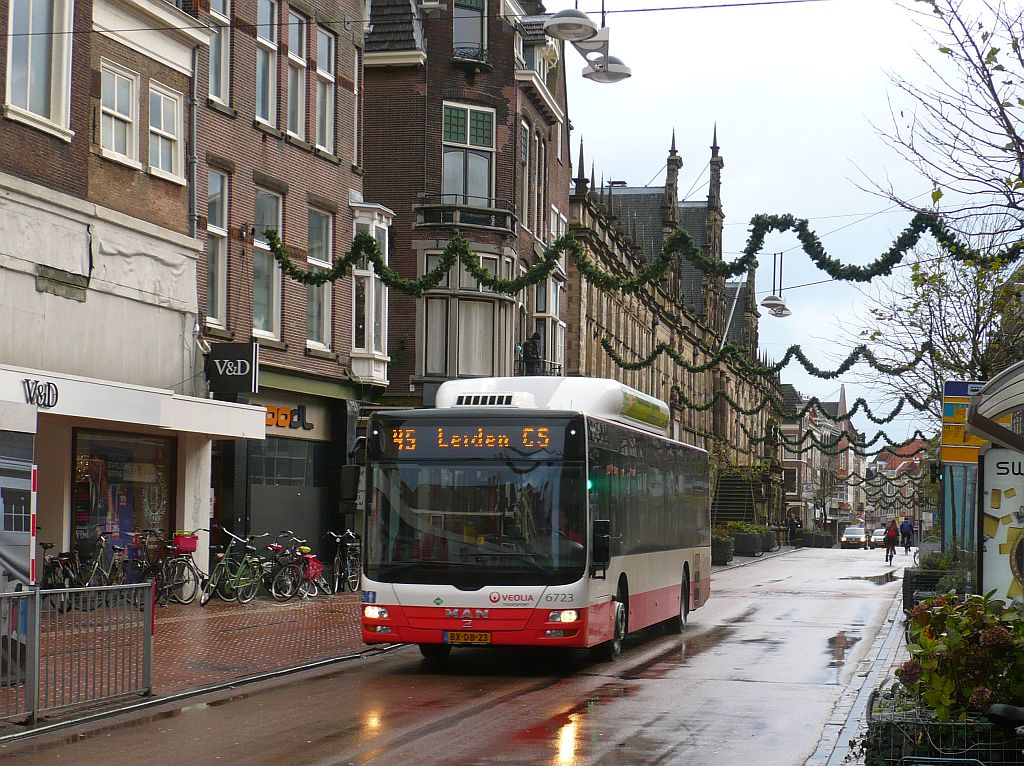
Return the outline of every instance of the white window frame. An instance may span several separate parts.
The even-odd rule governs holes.
[[[260,122],[272,126],[276,123],[277,100],[277,81],[278,21],[277,17],[279,6],[277,0],[258,0],[258,5],[269,4],[271,12],[269,24],[256,23],[256,32],[257,55],[256,62],[256,80],[257,86],[255,119]],[[261,96],[258,85],[259,77],[259,64],[261,55],[268,57],[268,75],[265,94],[266,104],[266,114],[260,114],[259,105]]]
[[[317,86],[315,96],[316,101],[315,146],[329,153],[333,153],[336,115],[336,96],[335,91],[336,83],[335,72],[337,44],[337,37],[323,26],[317,26],[317,47],[316,68]],[[326,57],[322,56],[321,45],[324,40],[330,41],[330,51]],[[320,98],[321,89],[325,90],[327,95],[323,102],[329,105],[324,116]],[[327,119],[321,136],[321,120]],[[329,70],[322,69],[325,63],[329,65]]]
[[[488,7],[487,0],[483,0],[479,17],[474,13],[477,9],[460,6],[458,0],[453,0],[451,15],[453,27],[453,46],[456,50],[460,47],[455,37],[457,33],[456,29],[459,25],[459,19],[471,19],[474,23],[474,27],[476,20],[480,22],[480,32],[479,43],[481,51],[487,51],[488,47]],[[472,15],[460,15],[458,9],[475,11]]]
[[[184,98],[182,93],[173,90],[151,79],[150,84],[150,107],[153,94],[159,95],[162,99],[168,99],[173,102],[175,114],[174,119],[174,133],[169,132],[163,127],[157,128],[152,125],[152,109],[150,109],[148,138],[150,151],[154,140],[154,136],[173,142],[172,153],[172,167],[170,171],[158,166],[148,164],[148,172],[152,175],[183,185],[186,181],[184,171]],[[147,155],[147,160],[152,158]]]
[[[13,94],[16,42],[14,22],[15,2],[9,2],[8,19],[7,60],[4,116],[56,136],[69,143],[74,135],[70,125],[71,78],[74,0],[53,0],[52,27],[48,38],[51,42],[49,77],[45,78],[50,84],[49,109],[47,115],[32,111],[30,107],[31,99],[28,90],[32,81],[31,75],[26,75],[25,106],[17,105]],[[31,66],[30,44],[26,43],[26,70]],[[17,35],[31,42],[32,36]],[[35,0],[25,0],[30,7]],[[33,32],[29,24],[29,35]],[[29,19],[33,16],[29,9]]]
[[[323,304],[323,326],[319,328],[321,334],[324,340],[320,341],[311,338],[310,328],[307,327],[307,347],[325,350],[329,350],[331,346],[332,308],[332,282],[328,281],[319,286],[308,285],[307,289],[307,326],[309,315],[308,306],[313,290],[320,290],[320,299]],[[326,259],[315,258],[310,255],[312,249],[307,247],[307,261],[310,271],[322,271],[329,270],[333,263],[333,249],[334,217],[330,212],[320,209],[311,207],[308,212],[307,219],[314,214],[324,216],[327,222],[326,243]],[[312,234],[312,228],[308,227],[307,235]]]
[[[228,224],[230,178],[227,174],[217,170],[209,169],[208,176],[207,257],[207,299],[206,324],[222,328],[226,327]],[[209,214],[209,178],[215,175],[222,178],[222,187],[220,212],[222,227],[212,223]],[[214,313],[209,312],[211,304],[210,277],[210,260],[216,260],[216,273],[215,278],[217,286],[216,294],[213,298]],[[216,252],[215,258],[210,257]]]
[[[559,301],[563,283],[556,278],[551,277],[535,285],[534,330],[543,325],[543,335],[544,345],[542,349],[542,358],[545,362],[558,365],[564,365],[564,344],[566,323],[560,318]],[[543,290],[544,304],[542,309],[535,297]]]
[[[306,57],[308,44],[308,19],[294,11],[288,10],[288,64],[286,133],[300,139],[305,139],[307,67]],[[293,35],[298,30],[299,51],[292,50]],[[293,125],[293,106],[296,113]],[[302,86],[297,89],[295,79]]]
[[[253,336],[275,339],[279,339],[281,324],[281,269],[267,243],[260,239],[260,230],[254,226],[253,247],[253,257],[261,256],[269,259],[273,269],[270,301],[271,305],[270,317],[271,329],[256,328],[253,322]],[[276,198],[278,202],[276,231],[283,242],[283,233],[282,229],[284,198],[282,194],[257,186],[254,195],[262,193]],[[252,273],[255,280],[255,265]]]
[[[101,59],[100,131],[99,145],[101,156],[128,165],[136,169],[141,169],[142,165],[139,159],[139,119],[140,75],[135,72],[106,59]],[[109,73],[115,77],[129,81],[131,87],[129,97],[128,114],[109,109],[103,105],[103,86],[102,82],[104,73]],[[123,154],[110,147],[104,145],[103,132],[103,120],[108,116],[115,121],[127,122],[126,152]]]
[[[210,64],[209,97],[214,101],[226,106],[230,103],[231,41],[231,0],[222,0],[224,13],[210,5],[210,14],[213,20],[214,34],[211,38],[210,53],[211,60]],[[213,62],[212,57],[218,52],[212,41],[215,37],[219,42],[219,53],[220,79],[217,83],[220,93],[214,94]]]
[[[353,266],[353,292],[352,355],[359,356],[387,359],[388,314],[389,292],[377,274],[371,261],[364,259]],[[379,213],[368,211],[357,211],[353,225],[353,235],[365,232],[371,234],[375,239],[381,252],[384,265],[388,265],[388,225],[390,221]],[[360,279],[366,280],[367,289],[364,299],[364,345],[357,345],[356,334],[356,295],[357,285]],[[380,337],[378,342],[376,330],[380,326]]]

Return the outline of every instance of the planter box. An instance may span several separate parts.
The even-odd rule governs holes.
[[[757,533],[734,533],[732,537],[734,544],[736,555],[749,556],[759,556],[762,554],[763,538],[761,534]]]
[[[762,533],[762,550],[765,552],[769,552],[775,548],[777,542],[776,533],[774,530],[769,530]]]
[[[938,570],[915,568],[908,568],[904,570],[903,585],[903,610],[909,613],[919,603],[927,598],[937,595],[937,584],[942,578],[951,573],[949,570]]]
[[[719,565],[727,564],[734,558],[734,544],[732,538],[725,539],[727,540],[712,539],[711,545],[712,557],[712,564]]]
[[[1014,729],[994,726],[981,716],[970,716],[964,721],[939,722],[930,711],[919,704],[913,697],[875,689],[869,701],[867,713],[867,728],[864,740],[864,763],[881,766],[897,766],[904,763],[904,759],[916,758],[915,763],[927,763],[929,758],[939,763],[952,758],[971,758],[977,760],[963,763],[979,763],[1003,766],[1021,763],[1024,737],[1016,734]]]

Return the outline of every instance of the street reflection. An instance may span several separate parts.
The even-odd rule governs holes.
[[[559,729],[557,739],[557,754],[554,763],[557,766],[570,766],[575,763],[578,732],[578,727],[577,714],[570,714],[568,722]]]
[[[379,711],[375,710],[369,710],[364,716],[364,727],[368,735],[372,736],[376,734],[382,725],[381,715]]]

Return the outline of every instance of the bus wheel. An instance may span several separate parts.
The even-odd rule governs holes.
[[[611,640],[596,647],[596,654],[598,659],[605,662],[613,661],[620,656],[626,633],[626,604],[620,600],[615,602],[614,623],[614,636]]]
[[[688,619],[689,607],[689,581],[685,574],[682,579],[679,615],[666,621],[666,631],[670,634],[682,634]]]
[[[419,644],[419,650],[424,658],[431,661],[442,661],[447,659],[451,653],[451,646],[444,644]]]

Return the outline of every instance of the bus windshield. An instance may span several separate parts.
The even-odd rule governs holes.
[[[367,500],[366,573],[370,579],[385,582],[451,584],[467,590],[492,585],[564,584],[581,579],[586,562],[585,483],[583,464],[546,460],[468,460],[461,462],[399,461],[373,463]]]

